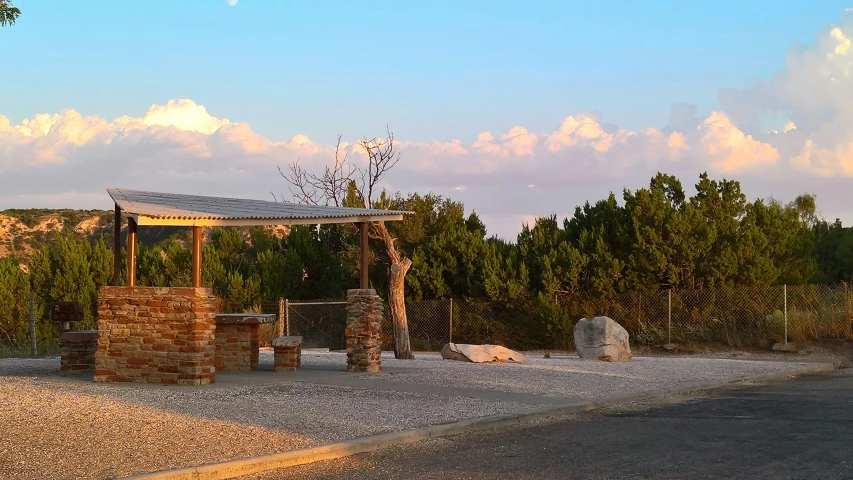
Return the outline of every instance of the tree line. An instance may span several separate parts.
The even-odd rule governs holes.
[[[553,215],[524,226],[514,243],[489,235],[476,213],[466,213],[462,203],[435,194],[381,195],[383,207],[414,212],[403,221],[386,224],[398,251],[413,262],[405,281],[406,301],[443,298],[480,298],[502,303],[527,305],[529,316],[539,320],[545,333],[554,313],[554,294],[582,294],[603,299],[627,292],[653,292],[664,289],[711,289],[742,285],[759,285],[853,282],[853,232],[838,221],[830,223],[818,216],[814,196],[803,194],[790,203],[760,199],[749,202],[736,180],[715,180],[702,173],[689,197],[678,178],[658,173],[645,188],[623,191],[621,202],[614,196],[578,207],[573,216],[560,221]],[[224,312],[251,310],[282,297],[292,299],[342,298],[348,288],[358,287],[359,231],[352,225],[295,226],[281,238],[263,227],[248,229],[213,228],[203,248],[203,283],[222,299]],[[19,346],[27,343],[28,296],[34,293],[41,340],[56,338],[57,328],[46,321],[49,305],[55,301],[78,301],[87,306],[83,328],[95,326],[97,287],[110,284],[113,268],[113,252],[106,236],[82,237],[68,227],[26,258],[8,257],[0,259],[0,343]],[[190,286],[191,256],[188,232],[181,232],[159,243],[139,246],[137,280],[139,286]],[[387,296],[392,263],[382,240],[370,241],[370,285]]]

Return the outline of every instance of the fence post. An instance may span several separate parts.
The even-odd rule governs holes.
[[[672,344],[671,336],[672,322],[671,323],[672,317],[672,310],[671,293],[672,289],[670,287],[668,290],[668,344]]]
[[[846,334],[849,338],[853,338],[853,312],[851,312],[851,301],[847,282],[843,282],[844,290],[844,303]]]
[[[788,341],[787,336],[788,326],[787,303],[787,286],[786,284],[783,286],[784,298],[784,344],[787,345]]]
[[[278,308],[277,336],[283,336],[285,329],[284,324],[285,312],[284,314],[285,306],[285,302],[283,297],[279,297]]]
[[[453,321],[453,298],[450,298],[449,307],[450,307],[449,328],[449,343],[452,343]]]
[[[291,331],[290,325],[289,306],[289,299],[285,299],[284,302],[285,319],[286,331],[286,335],[290,337]]]
[[[37,353],[37,349],[35,327],[34,299],[34,293],[30,291],[29,298],[29,333],[31,341],[31,355],[36,357]]]

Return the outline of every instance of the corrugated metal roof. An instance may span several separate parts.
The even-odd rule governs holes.
[[[342,223],[351,221],[355,218],[382,220],[401,220],[403,215],[411,212],[374,209],[367,209],[306,205],[283,202],[176,194],[112,188],[107,190],[118,206],[128,214],[159,220],[156,224],[167,224],[166,221],[175,220],[179,224],[184,224],[188,221],[213,221],[217,224],[225,224],[230,221],[238,221],[242,224],[252,220],[260,220],[269,225],[272,221],[281,221],[281,224],[302,223]]]

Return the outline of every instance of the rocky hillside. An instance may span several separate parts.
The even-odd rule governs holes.
[[[37,209],[12,209],[0,211],[0,257],[15,255],[25,257],[34,249],[39,248],[48,242],[57,233],[67,229],[72,231],[81,236],[92,236],[109,233],[112,226],[113,212],[98,210],[75,210],[65,209],[59,210]]]
[[[50,242],[54,235],[68,229],[81,237],[92,237],[107,236],[107,244],[111,246],[114,212],[102,210],[40,209],[10,209],[0,211],[0,257],[15,256],[26,258],[33,250],[38,249]],[[139,229],[139,242],[149,246],[153,246],[173,236],[184,237],[187,229],[178,227],[145,227]],[[266,227],[279,239],[288,233],[287,227]],[[209,230],[205,235],[205,241],[209,236]]]

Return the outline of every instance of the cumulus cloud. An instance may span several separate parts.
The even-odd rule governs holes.
[[[720,112],[713,112],[703,120],[699,127],[701,134],[701,147],[710,164],[715,170],[726,173],[734,173],[775,164],[779,157],[779,152],[771,145],[760,141],[746,134],[736,127],[726,115]]]
[[[763,115],[782,115],[789,119],[781,134],[777,131],[762,137],[779,150],[779,158],[799,170],[822,176],[835,175],[851,176],[850,161],[850,146],[853,142],[853,49],[850,44],[853,33],[853,13],[846,11],[839,23],[830,25],[817,35],[817,41],[811,45],[793,45],[786,54],[786,65],[766,82],[759,82],[748,89],[725,89],[718,92],[722,108],[735,125],[759,138],[761,129],[760,120]],[[765,150],[765,158],[769,158],[769,150]]]
[[[667,126],[630,130],[609,125],[595,112],[581,110],[556,121],[552,129],[537,132],[518,124],[501,131],[483,131],[473,138],[414,142],[397,138],[398,149],[404,151],[404,159],[395,169],[386,187],[396,191],[431,190],[458,198],[496,222],[512,222],[494,230],[516,230],[520,221],[529,221],[532,209],[545,216],[555,211],[572,211],[577,203],[605,196],[610,190],[641,187],[656,170],[688,176],[704,170],[748,182],[773,177],[777,183],[757,183],[760,194],[771,194],[784,178],[853,177],[853,23],[847,14],[840,23],[828,26],[811,46],[794,45],[787,53],[785,67],[766,81],[741,89],[724,89],[719,92],[720,109],[702,115],[690,104],[674,105]],[[111,186],[272,199],[269,193],[287,191],[276,169],[298,159],[307,168],[322,168],[334,155],[334,145],[320,145],[304,134],[295,133],[288,141],[260,136],[247,123],[233,122],[189,99],[175,99],[151,106],[141,114],[110,119],[83,115],[74,110],[35,114],[15,124],[0,114],[0,203],[22,205],[27,202],[91,198]],[[367,157],[355,138],[340,145],[354,162],[363,164]],[[782,128],[769,129],[760,123],[766,115],[784,116]]]

